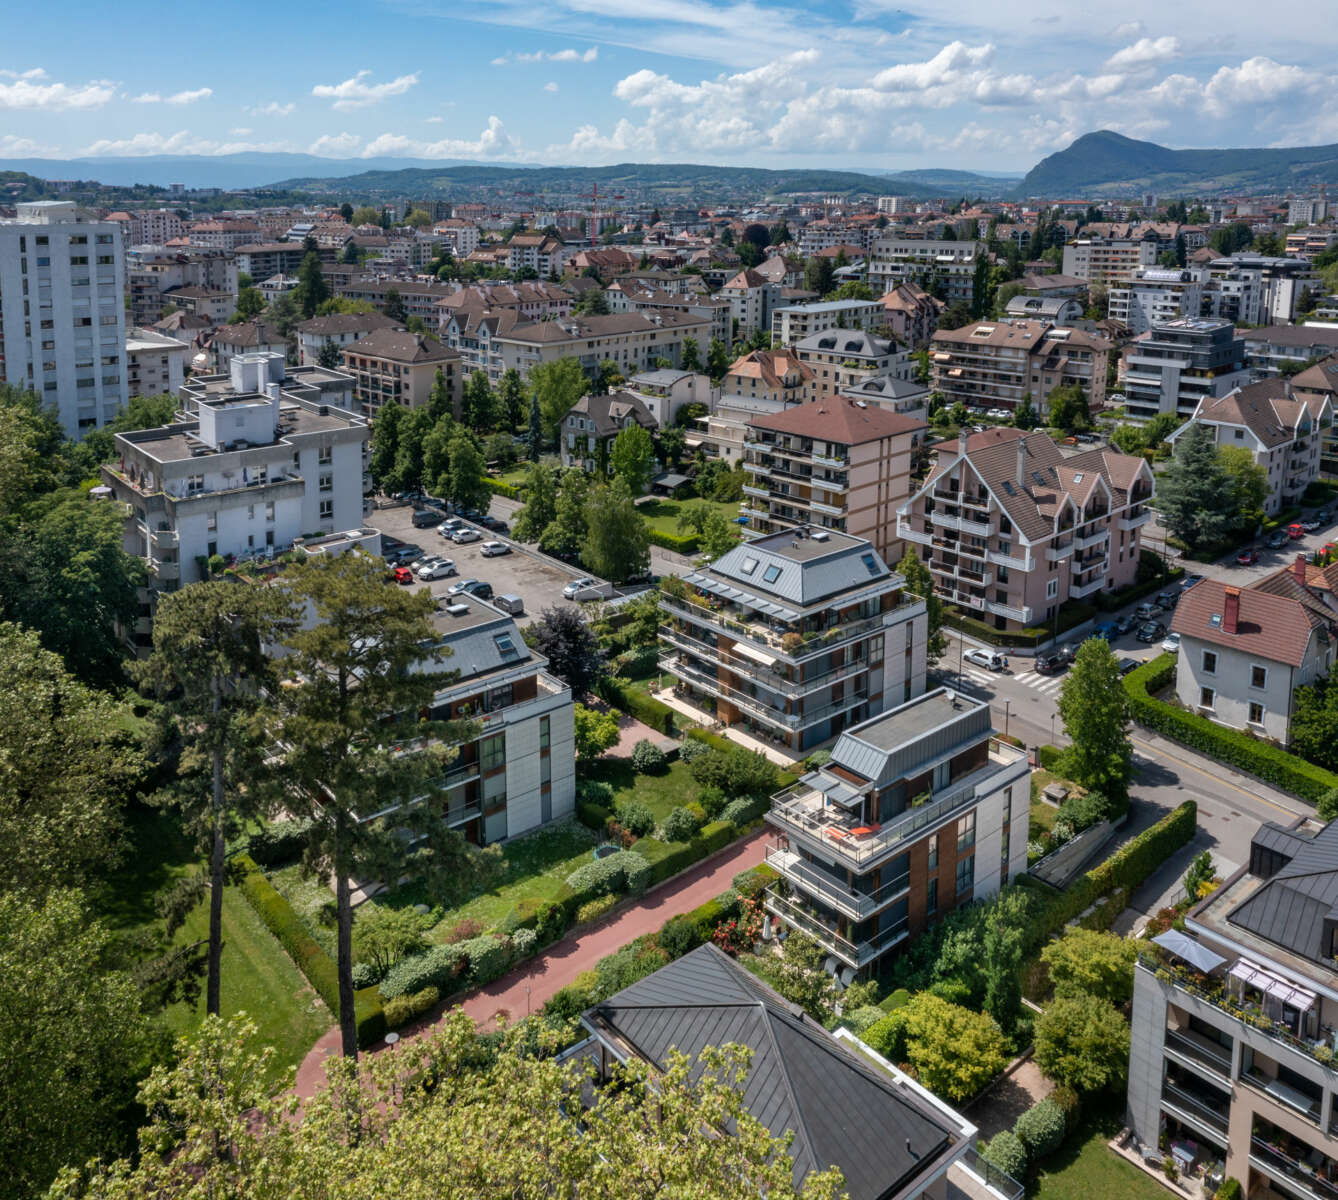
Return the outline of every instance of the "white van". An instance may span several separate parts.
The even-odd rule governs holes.
[[[498,608],[509,615],[516,616],[524,615],[524,604],[522,598],[514,593],[495,596],[492,602]]]

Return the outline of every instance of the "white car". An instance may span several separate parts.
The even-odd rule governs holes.
[[[450,539],[457,544],[461,544],[470,543],[481,540],[482,535],[477,530],[470,527],[465,526],[455,529],[450,535]]]
[[[597,581],[589,577],[582,577],[572,581],[563,588],[562,594],[564,598],[571,600],[577,598],[579,593],[597,586]]]
[[[440,558],[427,564],[418,570],[417,575],[419,579],[428,581],[446,578],[456,573],[453,561],[447,558]]]
[[[1007,667],[1007,660],[1005,656],[997,652],[976,648],[964,652],[963,660],[988,670],[1001,671]]]
[[[450,517],[436,527],[436,532],[444,538],[449,538],[455,530],[462,527],[463,523],[461,519],[457,517]]]
[[[437,555],[423,555],[408,564],[411,572],[417,577],[419,572],[423,569],[432,565],[441,560],[441,556]]]
[[[509,554],[511,549],[506,543],[494,540],[490,540],[482,543],[480,550],[481,555],[487,557],[498,556]]]
[[[1179,632],[1170,632],[1161,644],[1161,650],[1169,652],[1177,652],[1180,646],[1181,636]]]

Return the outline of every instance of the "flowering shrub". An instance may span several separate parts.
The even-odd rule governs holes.
[[[760,936],[765,915],[760,901],[753,897],[741,897],[739,903],[739,916],[717,924],[713,937],[715,944],[732,956],[751,949]]]

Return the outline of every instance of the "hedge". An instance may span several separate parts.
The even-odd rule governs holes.
[[[272,885],[251,857],[242,853],[233,860],[242,870],[240,886],[243,895],[268,929],[278,940],[304,977],[325,1003],[332,1014],[339,1015],[339,991],[337,965],[314,940],[289,903]],[[373,986],[355,991],[355,1017],[359,1046],[366,1047],[380,1039],[387,1028],[377,987]]]
[[[487,487],[493,494],[512,499],[521,499],[521,487],[499,480],[485,477],[484,482]]]
[[[1048,636],[1048,630],[1035,630],[1009,631],[999,630],[981,621],[963,614],[945,606],[941,620],[944,625],[1002,647],[1033,648],[1044,638]]]
[[[1338,784],[1338,775],[1308,762],[1281,748],[1217,724],[1203,717],[1154,698],[1150,693],[1162,689],[1175,677],[1176,656],[1168,652],[1134,670],[1123,680],[1133,719],[1141,725],[1314,803]]]
[[[1164,574],[1155,578],[1131,585],[1113,592],[1099,592],[1093,597],[1096,607],[1103,612],[1113,612],[1130,603],[1165,589],[1185,574],[1184,568],[1177,566],[1170,569]]]
[[[626,682],[614,677],[604,677],[595,687],[600,697],[613,707],[617,708],[662,734],[672,736],[674,732],[674,712],[671,708],[636,689],[626,686]]]
[[[1025,1147],[1032,1162],[1052,1154],[1062,1143],[1066,1134],[1066,1122],[1064,1113],[1058,1104],[1046,1097],[1028,1109],[1018,1117],[1013,1130]]]
[[[1010,1130],[1002,1130],[989,1141],[982,1154],[983,1158],[1015,1180],[1020,1180],[1024,1178],[1028,1164],[1026,1149],[1017,1135]]]
[[[650,544],[688,556],[695,554],[699,551],[699,537],[695,534],[678,534],[662,531],[648,526],[646,530],[648,540]]]
[[[307,821],[279,821],[251,835],[247,838],[247,853],[253,862],[263,867],[268,867],[292,861],[299,857],[305,846],[311,823]]]

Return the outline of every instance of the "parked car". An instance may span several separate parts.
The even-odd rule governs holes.
[[[1279,529],[1271,532],[1266,540],[1266,544],[1269,548],[1276,549],[1285,546],[1288,540],[1288,535],[1287,531]]]
[[[1136,636],[1140,643],[1152,643],[1164,637],[1166,633],[1166,627],[1162,622],[1149,620],[1140,627]]]
[[[416,574],[423,568],[433,564],[441,560],[442,556],[434,554],[421,554],[408,564],[410,570]]]
[[[470,580],[464,589],[466,593],[470,594],[482,599],[491,599],[493,595],[493,590],[490,584],[484,581],[476,580]]]
[[[1333,514],[1330,509],[1326,508],[1317,511],[1314,515],[1314,519],[1322,526],[1326,526],[1333,523]]]
[[[1184,576],[1179,584],[1182,592],[1187,590],[1203,580],[1204,577],[1200,574],[1195,573]]]
[[[478,523],[488,530],[495,532],[505,532],[508,528],[506,522],[489,514],[484,514],[480,519]]]
[[[1131,631],[1136,627],[1139,622],[1135,615],[1131,614],[1125,614],[1116,620],[1115,625],[1117,632],[1122,635]]]
[[[1060,651],[1051,651],[1038,654],[1034,661],[1034,671],[1039,674],[1057,674],[1068,667],[1070,660]]]
[[[1181,636],[1179,632],[1171,632],[1166,637],[1161,644],[1161,650],[1169,652],[1178,652],[1180,644]]]
[[[1169,611],[1175,607],[1178,602],[1180,593],[1177,591],[1166,590],[1159,593],[1156,598],[1156,603],[1161,610]]]
[[[1007,660],[1005,656],[997,652],[979,648],[974,648],[965,652],[963,657],[965,661],[992,671],[1003,671],[1007,665]]]
[[[1315,517],[1311,516],[1303,519],[1300,523],[1304,532],[1309,533],[1317,531],[1322,527],[1322,522]]]
[[[1120,632],[1117,623],[1113,621],[1105,621],[1096,625],[1090,636],[1103,639],[1109,642]]]
[[[1248,566],[1256,564],[1259,559],[1258,551],[1253,548],[1248,548],[1241,551],[1236,557],[1236,564],[1244,566]]]
[[[597,586],[597,581],[590,577],[580,577],[567,584],[562,591],[563,598],[570,600],[576,599],[580,592]]]
[[[434,526],[440,518],[440,513],[435,510],[425,508],[416,510],[412,515],[411,522],[414,528],[428,528]]]
[[[1126,675],[1138,667],[1140,664],[1138,660],[1130,657],[1122,657],[1117,662],[1117,667],[1121,676]]]
[[[480,552],[482,556],[489,557],[505,555],[510,553],[511,549],[509,545],[503,542],[494,540],[484,541],[480,548]]]
[[[462,527],[464,523],[459,517],[451,517],[441,522],[436,528],[436,532],[443,537],[449,538],[455,530]]]
[[[404,566],[395,567],[394,574],[394,579],[397,584],[406,585],[414,583],[414,574],[408,567]]]
[[[1286,527],[1286,533],[1288,537],[1293,540],[1300,539],[1306,531],[1300,523],[1294,522]]]
[[[495,606],[504,612],[514,616],[525,615],[523,599],[518,595],[511,593],[497,596],[494,600]]]
[[[471,578],[461,578],[447,588],[447,596],[455,596],[466,592],[470,585],[481,581]]]
[[[1154,618],[1158,610],[1156,604],[1146,602],[1138,605],[1133,614],[1135,623],[1140,624],[1146,621]]]
[[[466,544],[481,540],[482,536],[480,532],[472,527],[463,526],[453,531],[449,539],[456,544]]]
[[[456,571],[453,561],[447,558],[441,558],[419,569],[418,577],[423,580],[436,580],[446,578],[454,575]]]

